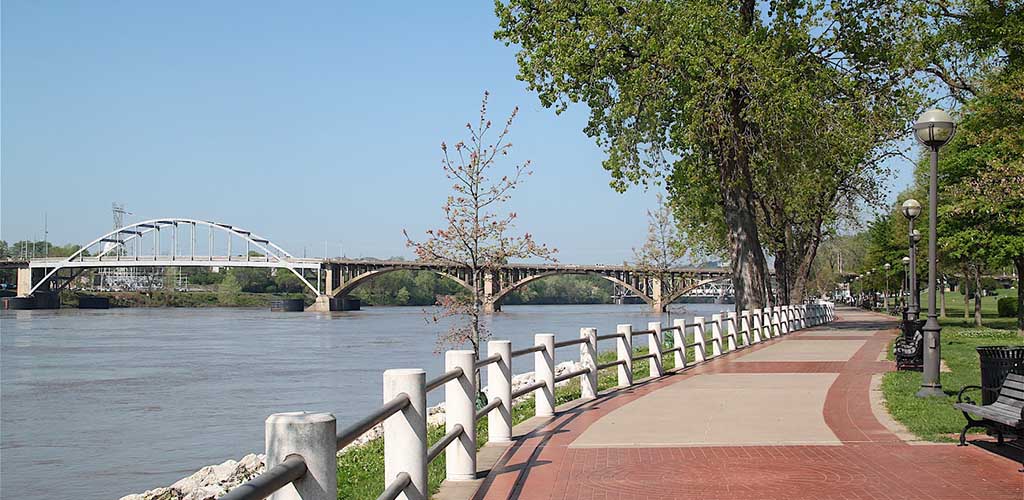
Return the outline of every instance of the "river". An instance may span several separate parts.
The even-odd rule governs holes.
[[[331,314],[281,313],[250,309],[146,309],[1,311],[0,321],[0,498],[110,499],[169,484],[204,466],[263,450],[263,421],[270,413],[299,410],[331,411],[341,426],[350,423],[381,403],[381,373],[387,368],[425,368],[429,377],[442,372],[443,357],[435,353],[437,332],[443,327],[427,323],[422,307],[392,307]],[[648,321],[707,315],[732,307],[712,304],[674,304],[670,314],[655,315],[640,305],[508,306],[489,321],[492,338],[512,340],[514,350],[532,344],[533,333],[556,333],[556,340],[578,338],[580,327],[597,327],[599,334],[613,332],[617,323],[632,323],[635,329],[645,329]],[[514,373],[533,370],[531,356],[514,361]],[[558,361],[578,358],[578,349],[558,349]],[[443,391],[436,391],[429,400],[434,405]],[[613,349],[608,341],[601,349]]]

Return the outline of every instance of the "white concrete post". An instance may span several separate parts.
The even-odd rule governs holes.
[[[548,333],[535,334],[535,346],[544,346],[544,349],[534,353],[535,361],[535,383],[544,382],[545,386],[535,391],[535,415],[541,417],[550,417],[554,415],[555,402],[554,387],[554,334]]]
[[[711,318],[712,340],[712,351],[711,358],[717,357],[722,354],[722,331],[721,326],[722,318],[722,314],[713,314]]]
[[[673,344],[674,348],[678,348],[674,352],[676,369],[684,368],[687,364],[685,341],[686,337],[685,332],[685,319],[675,319],[673,322],[673,326],[678,327],[673,330]]]
[[[587,340],[585,343],[580,344],[580,361],[582,365],[588,369],[587,373],[580,376],[581,394],[581,398],[596,398],[598,389],[597,350],[597,328],[580,328],[580,337]]]
[[[476,409],[475,364],[475,356],[473,350],[450,350],[445,353],[445,372],[461,368],[462,375],[445,383],[445,430],[450,433],[456,425],[461,425],[463,429],[462,435],[447,446],[445,450],[446,478],[453,481],[476,480],[476,436],[475,413]]]
[[[762,314],[761,309],[754,309],[751,314],[752,327],[753,331],[753,339],[754,343],[760,343],[762,340]]]
[[[265,422],[265,444],[267,470],[277,465],[290,455],[301,455],[307,467],[307,473],[297,480],[272,494],[269,498],[273,500],[335,500],[337,496],[336,419],[331,413],[288,412],[270,415]]]
[[[753,344],[753,336],[750,329],[751,329],[750,310],[741,310],[739,318],[739,327],[743,336],[745,345],[749,346]]]
[[[397,475],[403,472],[409,473],[410,485],[396,498],[404,500],[427,500],[428,488],[426,454],[427,450],[425,372],[421,369],[392,369],[384,371],[383,396],[384,402],[389,402],[403,392],[409,397],[410,403],[405,408],[386,419],[383,424],[384,440],[384,486],[390,485]]]
[[[488,365],[488,399],[500,398],[502,402],[500,406],[491,411],[488,416],[488,433],[490,442],[501,443],[511,442],[512,417],[511,412],[512,389],[511,354],[511,342],[507,340],[493,340],[488,342],[488,357],[496,354],[502,357],[500,361]]]
[[[705,321],[704,317],[694,317],[694,327],[693,329],[695,346],[694,347],[694,356],[695,362],[701,362],[706,360],[706,347],[704,334],[705,326]]]
[[[616,332],[620,335],[617,338],[617,359],[623,362],[617,365],[618,387],[628,387],[633,384],[632,365],[633,367],[632,354],[632,324],[621,324],[617,326]]]
[[[650,377],[654,378],[661,377],[664,373],[662,353],[662,326],[660,322],[648,322],[648,329],[654,332],[648,336],[648,347],[649,353],[655,356],[649,360],[649,371]]]
[[[764,309],[766,317],[765,322],[766,337],[771,338],[778,336],[778,332],[775,328],[775,319],[774,308],[767,308],[769,309]]]
[[[727,343],[728,351],[733,351],[737,349],[737,326],[738,316],[736,312],[728,312],[725,320],[727,327]]]
[[[779,318],[780,330],[782,334],[787,334],[790,332],[789,311],[789,306],[779,306]]]

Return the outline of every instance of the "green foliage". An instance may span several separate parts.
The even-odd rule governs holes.
[[[18,259],[22,258],[51,257],[67,257],[78,251],[81,247],[76,244],[69,244],[61,246],[55,245],[51,242],[22,240],[9,245],[6,241],[0,241],[0,258],[11,258]]]
[[[737,282],[737,300],[764,302],[767,275],[765,247],[775,258],[778,275],[798,299],[822,236],[855,215],[860,202],[877,202],[884,171],[883,160],[894,152],[893,142],[917,105],[916,85],[908,78],[914,21],[903,2],[833,2],[829,1],[757,2],[610,1],[576,2],[513,0],[495,5],[500,24],[495,37],[518,47],[519,76],[545,105],[561,112],[571,103],[584,103],[591,112],[585,131],[607,152],[603,165],[611,173],[613,186],[621,190],[632,184],[666,184],[676,216],[686,228],[690,246],[716,256],[729,247],[734,271],[749,283]]]
[[[1001,317],[1016,317],[1018,313],[1017,297],[1003,297],[998,299],[997,304],[998,315]]]

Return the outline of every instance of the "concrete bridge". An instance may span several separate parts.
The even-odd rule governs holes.
[[[309,310],[326,311],[340,309],[339,299],[360,285],[386,273],[404,270],[430,271],[449,278],[470,291],[474,277],[469,269],[434,262],[296,258],[272,241],[253,232],[230,224],[186,218],[162,218],[133,223],[98,237],[67,258],[46,258],[0,262],[0,267],[17,269],[19,296],[31,296],[39,292],[59,290],[67,286],[85,270],[106,268],[225,267],[249,267],[285,270],[294,274],[318,298]],[[626,266],[510,263],[483,274],[484,306],[487,312],[499,311],[503,300],[512,292],[538,279],[559,274],[589,274],[606,279],[649,304],[654,311],[663,311],[671,302],[690,294],[704,295],[731,278],[727,268],[678,268],[654,274]]]

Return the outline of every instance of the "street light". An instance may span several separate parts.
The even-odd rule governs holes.
[[[883,265],[885,272],[885,291],[883,296],[884,306],[885,311],[888,313],[889,309],[889,272],[892,266],[888,263]]]
[[[902,262],[904,266],[904,278],[902,287],[906,292],[909,297],[909,274],[908,272],[910,260],[909,256],[902,257]],[[907,315],[907,309],[909,306],[909,299],[904,299],[904,321],[908,320]]]
[[[914,228],[914,221],[921,213],[921,205],[916,199],[910,198],[905,201],[902,205],[902,213],[908,219],[909,273],[908,289],[910,297],[907,309],[907,319],[915,322],[918,318],[919,310],[919,304],[917,296],[916,261],[916,250],[920,235]]]
[[[936,313],[937,226],[937,174],[939,149],[951,140],[955,133],[956,125],[945,111],[933,108],[921,115],[913,127],[917,140],[930,149],[929,204],[929,275],[928,288],[929,292],[928,317],[923,329],[924,338],[923,375],[921,388],[917,393],[917,397],[944,396],[940,381],[940,334],[941,330]]]

